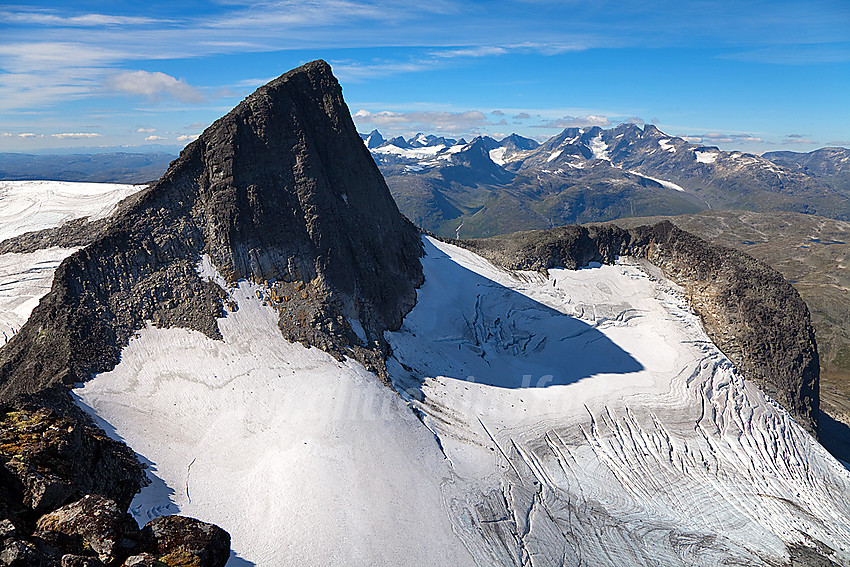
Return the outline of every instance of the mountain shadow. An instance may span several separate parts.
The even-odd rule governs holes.
[[[642,314],[619,300],[604,282],[597,282],[593,304],[573,304],[579,313],[594,324],[566,314],[458,264],[426,239],[424,262],[426,283],[420,290],[419,304],[409,315],[403,327],[390,338],[396,359],[405,368],[394,376],[395,387],[415,397],[421,396],[421,380],[427,376],[439,376],[485,384],[501,388],[527,388],[566,385],[601,374],[629,374],[645,369],[638,361],[599,330],[599,325],[606,322],[625,322]]]

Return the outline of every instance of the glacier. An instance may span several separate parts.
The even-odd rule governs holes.
[[[400,330],[384,334],[393,350],[388,366],[395,393],[351,359],[341,363],[321,351],[284,341],[277,327],[277,312],[264,301],[268,288],[252,282],[225,283],[206,257],[198,263],[199,274],[219,284],[239,308],[218,321],[223,342],[186,329],[142,328],[123,350],[120,365],[73,390],[78,401],[111,435],[128,443],[149,466],[150,483],[134,500],[131,511],[141,523],[159,514],[181,512],[219,525],[232,533],[233,565],[359,565],[408,563],[434,565],[787,565],[798,548],[812,548],[838,564],[850,562],[850,473],[771,400],[737,374],[732,364],[708,339],[682,290],[648,264],[621,257],[616,264],[544,273],[503,271],[468,250],[425,237],[425,282]]]

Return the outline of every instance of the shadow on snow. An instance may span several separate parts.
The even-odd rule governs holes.
[[[393,373],[397,388],[417,397],[421,378],[428,376],[441,376],[504,388],[529,388],[571,384],[597,374],[628,374],[643,370],[641,363],[612,341],[595,326],[561,312],[461,266],[425,238],[426,257],[423,261],[427,283],[420,290],[420,302],[408,316],[403,327],[391,339],[395,359],[400,363]],[[640,314],[611,297],[607,304],[601,301],[596,318],[597,324],[606,320],[625,321]]]

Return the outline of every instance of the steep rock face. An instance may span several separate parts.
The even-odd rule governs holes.
[[[313,344],[340,356],[344,351],[379,366],[371,352],[382,349],[382,330],[396,327],[415,301],[415,287],[422,282],[421,245],[416,229],[399,213],[378,170],[357,133],[338,84],[327,64],[318,60],[291,71],[257,90],[187,147],[158,182],[126,200],[115,217],[92,244],[68,258],[56,271],[53,287],[15,338],[0,353],[0,394],[38,391],[52,384],[77,382],[114,367],[128,338],[148,320],[159,326],[184,326],[219,338],[215,318],[222,313],[223,290],[200,279],[195,270],[202,254],[208,254],[227,280],[277,281],[272,301],[281,305],[281,328],[287,338]],[[368,344],[360,346],[345,318],[360,318],[368,336]]]
[[[457,242],[510,270],[544,270],[555,267],[576,268],[592,261],[611,263],[617,255],[629,255],[645,259],[659,268],[664,274],[684,287],[701,318],[711,339],[736,365],[743,376],[756,382],[765,392],[776,400],[811,433],[816,433],[819,408],[819,368],[817,348],[807,306],[793,287],[776,271],[746,254],[709,243],[666,222],[625,230],[614,225],[574,226],[495,237],[489,239]]]

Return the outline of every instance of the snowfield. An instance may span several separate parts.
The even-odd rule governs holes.
[[[46,229],[58,226],[69,220],[84,217],[94,220],[104,218],[110,215],[119,201],[146,186],[140,185],[132,185],[51,181],[0,181],[0,241],[31,231]]]
[[[277,314],[256,296],[266,290],[244,281],[229,288],[204,258],[198,272],[223,286],[240,308],[219,321],[223,342],[186,329],[143,328],[123,351],[120,365],[74,390],[80,404],[149,462],[152,483],[135,498],[131,511],[141,523],[159,514],[178,512],[219,524],[233,535],[233,565],[518,565],[775,565],[789,562],[789,545],[820,546],[836,563],[850,563],[850,474],[755,386],[743,380],[707,337],[680,290],[649,266],[622,259],[615,265],[542,273],[506,273],[470,252],[426,238],[425,276],[417,304],[398,331],[386,334],[394,353],[388,364],[397,394],[351,359],[341,364],[323,352],[284,341],[277,327]]]
[[[10,253],[0,255],[0,346],[5,345],[27,320],[41,298],[50,291],[55,271],[65,258],[75,252],[79,248],[49,248],[26,254]]]
[[[0,242],[25,233],[59,226],[67,221],[84,217],[94,220],[104,218],[111,214],[120,200],[146,187],[142,185],[133,185],[47,181],[0,181]],[[56,268],[68,256],[79,248],[50,248],[28,253],[16,253],[0,254],[0,346],[4,345],[25,322],[41,298],[50,290]]]

